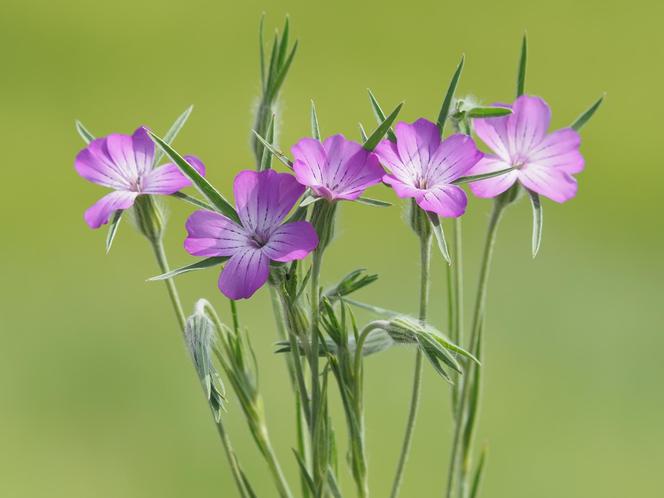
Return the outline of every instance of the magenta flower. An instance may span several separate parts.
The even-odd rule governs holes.
[[[310,188],[317,196],[333,201],[341,199],[348,200],[355,200],[369,187],[380,182],[384,173],[375,154],[366,150],[359,144],[345,139],[341,134],[328,137],[323,143],[311,138],[303,138],[291,148],[295,159],[293,167],[298,182]]]
[[[170,195],[192,184],[190,180],[183,175],[175,164],[167,164],[153,169],[155,146],[145,127],[139,127],[132,136],[119,134],[113,134],[91,141],[87,147],[79,152],[75,160],[75,168],[79,175],[92,182],[115,190],[100,199],[85,212],[84,218],[89,226],[95,229],[107,223],[114,211],[128,209],[139,195]],[[186,160],[203,175],[205,168],[202,162],[194,156],[186,156]]]
[[[455,134],[442,141],[439,127],[426,119],[420,119],[412,124],[400,122],[395,126],[396,143],[384,139],[375,150],[381,162],[391,172],[383,176],[383,181],[391,186],[400,198],[414,198],[416,203],[423,209],[445,217],[459,217],[465,212],[467,201],[466,193],[452,182],[466,174],[483,156],[471,138],[462,134]]]
[[[281,224],[285,217],[306,189],[291,175],[268,170],[261,172],[247,170],[239,173],[234,180],[235,202],[241,225],[217,213],[203,210],[194,212],[186,222],[187,236],[184,244],[186,251],[193,255],[209,257],[216,256],[230,257],[221,274],[218,285],[222,293],[231,299],[249,298],[267,281],[270,261],[286,262],[305,258],[318,244],[317,233],[308,221],[299,221]]]
[[[495,155],[487,155],[471,171],[472,175],[488,173],[511,167],[516,168],[504,175],[471,183],[470,187],[474,194],[480,197],[494,197],[502,193],[518,181],[528,189],[558,202],[564,202],[574,197],[577,191],[577,182],[572,175],[581,172],[584,166],[584,159],[579,151],[580,135],[569,127],[548,133],[551,114],[550,108],[543,99],[524,95],[516,99],[512,107],[512,114],[504,117],[474,120],[474,127],[477,134],[493,151]]]

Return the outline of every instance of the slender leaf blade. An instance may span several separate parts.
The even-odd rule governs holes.
[[[240,220],[235,210],[229,202],[192,166],[178,153],[168,144],[161,138],[151,131],[148,132],[156,142],[179,168],[193,183],[196,187],[211,203],[219,212],[239,224]]]
[[[368,139],[368,137],[365,129],[362,123],[358,123],[358,125],[360,132],[361,138],[363,143],[367,141]]]
[[[358,203],[376,207],[388,207],[392,206],[392,204],[388,202],[380,200],[367,197],[359,197],[354,201]]]
[[[527,35],[525,32],[522,41],[521,50],[518,68],[517,77],[517,84],[516,93],[517,97],[522,96],[525,92],[526,66],[527,68],[527,54],[528,50],[527,45]]]
[[[451,259],[448,248],[441,221],[437,214],[430,212],[426,212],[430,220],[433,232],[437,242],[438,247],[441,253],[448,264],[451,264]]]
[[[602,95],[599,99],[578,117],[570,127],[578,132],[593,116],[603,102],[605,95]]]
[[[532,255],[534,259],[536,257],[540,248],[542,238],[543,222],[543,212],[540,197],[536,192],[526,189],[530,198],[533,211],[533,221],[532,244]]]
[[[261,160],[259,168],[259,171],[264,171],[272,168],[272,159],[273,155],[264,145],[263,147]],[[274,142],[275,129],[275,125],[276,119],[275,114],[272,114],[271,118],[269,122],[267,130],[266,141],[273,145]]]
[[[442,135],[446,121],[448,117],[452,102],[463,68],[466,56],[462,55],[461,59],[452,77],[442,104],[437,120],[438,125]]]
[[[467,112],[468,117],[473,118],[488,118],[501,117],[506,116],[512,114],[512,110],[510,108],[502,107],[477,107],[472,109]]]
[[[167,132],[164,136],[164,140],[167,144],[172,145],[176,137],[187,121],[190,115],[193,110],[193,105],[190,105],[175,121]],[[164,152],[160,147],[156,152],[153,161],[153,166],[157,166],[163,157]]]
[[[469,498],[479,498],[479,491],[481,484],[486,460],[487,452],[487,446],[484,446],[481,453],[475,473],[470,491]]]
[[[313,100],[311,100],[311,113],[310,117],[311,123],[311,134],[313,138],[319,141],[321,140],[321,136],[320,131],[318,118],[315,104]]]
[[[255,130],[252,130],[253,133],[261,143],[272,155],[289,168],[292,169],[293,165],[292,161],[282,152],[271,144],[264,138]]]
[[[259,59],[260,69],[261,87],[264,93],[266,81],[265,80],[266,76],[265,69],[265,60],[264,37],[264,28],[265,12],[261,16],[259,24]]]
[[[396,119],[403,105],[403,101],[395,108],[389,116],[385,119],[365,142],[363,146],[364,150],[373,151],[380,141],[385,135]]]
[[[194,197],[188,195],[179,191],[171,194],[171,196],[182,200],[200,208],[211,211],[215,211],[214,207]]]
[[[87,129],[83,124],[81,121],[77,120],[75,122],[75,126],[77,131],[83,140],[88,144],[96,138],[87,130]]]
[[[222,264],[229,259],[229,257],[223,256],[214,256],[216,257],[211,257],[201,260],[189,265],[175,269],[160,275],[149,278],[147,281],[157,281],[166,280],[180,275],[186,273],[194,271],[201,270]]]
[[[368,90],[369,98],[378,124],[382,123],[387,118],[383,111],[375,96],[369,88]],[[388,139],[391,141],[396,142],[396,136],[394,132],[390,126],[387,132]]]
[[[508,168],[493,172],[467,176],[461,177],[453,181],[452,183],[457,185],[460,184],[468,183],[501,176],[512,171],[515,168]]]
[[[116,234],[124,211],[122,210],[116,210],[113,215],[108,229],[106,240],[106,253],[109,254],[114,239]]]

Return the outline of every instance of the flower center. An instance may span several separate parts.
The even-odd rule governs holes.
[[[269,235],[267,234],[255,233],[251,235],[250,240],[251,242],[254,246],[255,247],[259,249],[263,247],[267,244],[269,240]]]

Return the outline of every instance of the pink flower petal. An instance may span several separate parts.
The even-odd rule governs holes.
[[[279,224],[293,207],[300,196],[304,193],[305,187],[299,184],[293,175],[285,173],[277,173],[272,170],[258,172],[251,170],[244,170],[237,175],[234,182],[234,193],[237,210],[243,226],[250,231],[262,233],[270,231]]]
[[[391,186],[399,198],[414,198],[417,200],[421,198],[423,194],[423,191],[407,183],[403,182],[398,178],[394,176],[385,174],[383,178],[383,182]]]
[[[470,183],[469,186],[474,195],[483,198],[488,198],[495,197],[510,188],[518,180],[518,172],[514,170],[508,173],[495,177]],[[500,158],[493,156],[485,156],[468,172],[468,176],[491,173],[512,167]]]
[[[508,116],[507,127],[507,132],[510,154],[513,164],[524,161],[528,157],[528,153],[540,143],[544,138],[549,127],[551,115],[551,110],[544,100],[538,97],[533,97],[524,95],[517,98],[512,108],[512,114]]]
[[[188,177],[185,176],[175,164],[169,163],[151,170],[146,176],[141,189],[143,193],[170,195],[192,184]],[[205,176],[205,166],[199,159],[194,156],[185,156],[184,159],[202,175]]]
[[[580,144],[580,135],[574,130],[570,128],[565,128],[549,134],[541,141],[539,145],[530,152],[528,162],[544,167],[557,168],[569,174],[573,174],[581,172],[584,167],[584,159],[579,150]]]
[[[419,119],[412,124],[400,122],[395,126],[395,133],[397,137],[397,147],[402,163],[412,163],[416,170],[424,169],[429,163],[430,159],[439,148],[441,141],[440,129],[433,123],[425,119]]]
[[[416,174],[416,170],[412,163],[403,164],[404,163],[399,155],[397,144],[386,139],[379,143],[375,150],[381,164],[387,168],[393,176],[403,182],[412,181]]]
[[[510,151],[508,134],[507,130],[508,126],[509,116],[491,118],[481,119],[473,119],[473,125],[474,129],[479,138],[498,156],[506,162],[510,163]],[[502,107],[509,108],[512,106],[501,104],[494,104],[495,107]]]
[[[472,138],[463,134],[454,134],[444,140],[432,156],[426,171],[427,185],[447,184],[463,176],[483,157],[483,153],[478,150]]]
[[[110,217],[115,211],[127,209],[133,205],[138,194],[136,192],[124,191],[119,190],[109,193],[100,199],[85,212],[84,219],[89,226],[94,229],[98,228],[104,224],[108,223]]]
[[[75,160],[75,169],[80,176],[94,183],[107,187],[115,189],[129,189],[131,184],[127,177],[124,169],[117,166],[107,154],[105,150],[106,138],[101,138],[92,141],[87,147],[79,152]]]
[[[220,214],[210,211],[200,210],[195,212],[187,219],[186,228],[188,235],[184,243],[185,250],[191,255],[208,257],[215,256],[230,256],[251,246],[251,240],[243,228]]]
[[[221,274],[218,285],[221,292],[230,299],[236,300],[249,298],[267,281],[269,272],[269,260],[262,250],[257,248],[247,248],[234,254],[226,264]]]
[[[560,203],[567,201],[575,196],[578,188],[576,180],[570,175],[563,171],[552,168],[548,168],[537,165],[529,165],[519,171],[519,180],[525,187],[553,200]]]
[[[268,242],[264,247],[263,250],[270,260],[284,262],[302,259],[315,249],[318,244],[318,237],[312,225],[306,221],[298,221],[283,225],[278,228],[272,233]]]
[[[322,185],[323,179],[323,170],[325,169],[327,161],[325,150],[320,142],[312,138],[303,138],[296,144],[291,149],[295,160],[293,166],[296,177],[299,183],[307,186]]]
[[[152,169],[155,152],[155,144],[149,135],[146,127],[142,126],[135,130],[135,131],[131,138],[132,142],[132,148],[134,157],[134,161],[140,174],[146,174]]]
[[[458,217],[464,214],[467,203],[467,198],[465,192],[459,187],[455,185],[442,185],[424,191],[423,195],[417,202],[422,209],[432,212],[444,217]]]

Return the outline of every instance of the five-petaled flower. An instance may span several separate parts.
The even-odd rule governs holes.
[[[295,159],[293,168],[298,182],[310,188],[317,196],[325,198],[329,201],[344,200],[355,200],[369,187],[380,182],[384,173],[375,154],[366,150],[358,143],[345,139],[343,135],[338,134],[328,138],[323,142],[310,138],[303,138],[291,148]]]
[[[454,134],[442,141],[439,127],[426,119],[420,119],[411,124],[400,122],[395,126],[396,143],[384,139],[375,150],[382,164],[390,170],[390,174],[384,174],[383,181],[391,186],[400,198],[413,198],[421,208],[444,217],[459,217],[465,212],[467,201],[466,193],[453,182],[467,173],[483,156],[471,138],[462,134]]]
[[[230,257],[222,271],[219,281],[219,288],[223,294],[232,299],[250,298],[268,279],[270,261],[285,262],[302,259],[315,249],[318,243],[318,236],[308,221],[282,222],[306,189],[291,175],[268,170],[261,172],[247,170],[239,173],[234,180],[235,202],[241,225],[218,213],[202,210],[194,212],[185,223],[188,234],[184,244],[186,251],[193,255],[206,257],[221,256]]]
[[[547,134],[550,122],[551,112],[549,107],[543,99],[525,95],[516,99],[513,106],[498,104],[503,107],[511,107],[512,114],[504,117],[474,120],[474,129],[477,134],[492,150],[495,155],[487,155],[470,171],[472,175],[488,173],[511,167],[513,170],[500,176],[471,183],[470,187],[474,194],[480,197],[494,197],[505,191],[518,181],[528,189],[558,202],[564,202],[574,197],[577,191],[577,182],[572,175],[581,172],[584,166],[584,159],[579,151],[580,137],[576,131],[570,128],[564,128]]]
[[[183,175],[175,164],[167,164],[153,169],[155,146],[145,127],[139,127],[133,135],[113,134],[91,141],[87,147],[79,152],[75,160],[75,168],[79,175],[92,182],[115,190],[100,199],[85,212],[84,219],[91,228],[97,228],[106,223],[115,211],[127,209],[132,206],[139,195],[170,195],[192,184],[190,180]],[[186,160],[203,175],[206,169],[202,162],[194,156],[186,156]]]

